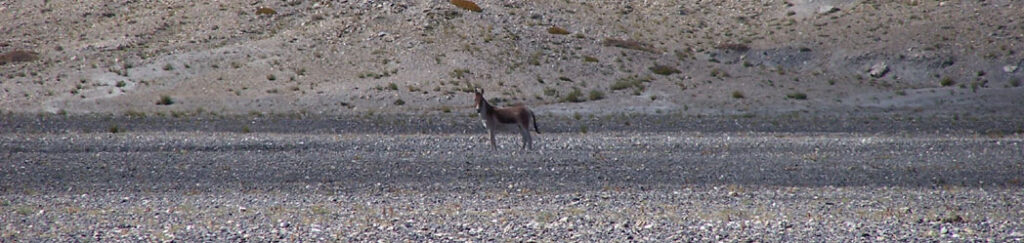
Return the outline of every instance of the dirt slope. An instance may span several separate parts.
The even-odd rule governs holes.
[[[484,87],[498,103],[521,102],[536,106],[541,113],[675,112],[686,114],[743,114],[887,112],[912,114],[1011,115],[1024,111],[1022,42],[1024,25],[1019,17],[1024,5],[1014,1],[733,1],[476,1],[482,12],[468,11],[445,1],[257,1],[218,3],[183,1],[136,2],[76,1],[17,1],[0,3],[0,51],[4,56],[0,71],[0,110],[10,112],[149,114],[193,114],[306,113],[323,114],[468,112],[472,97],[462,91],[472,86]],[[17,59],[7,54],[21,50],[37,53],[35,59]]]

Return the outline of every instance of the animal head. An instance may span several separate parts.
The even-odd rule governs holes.
[[[476,108],[479,112],[484,108],[486,100],[483,96],[484,90],[480,88],[476,88],[474,91]]]

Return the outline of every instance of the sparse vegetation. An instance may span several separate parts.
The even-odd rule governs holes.
[[[724,43],[717,46],[716,47],[717,49],[724,50],[728,50],[738,52],[745,52],[749,50],[750,49],[747,45],[740,43]]]
[[[588,97],[591,101],[604,99],[605,95],[602,91],[598,90],[591,90]]]
[[[726,78],[731,76],[726,72],[723,70],[719,68],[713,68],[710,73],[710,76],[718,78]]]
[[[168,95],[162,95],[156,104],[159,105],[171,105],[175,103],[175,101]]]
[[[468,69],[453,69],[449,74],[450,77],[458,79],[462,79],[466,77],[468,73],[469,74],[472,74],[470,70]]]
[[[564,97],[562,97],[561,102],[571,102],[576,103],[586,101],[583,99],[583,95],[582,91],[577,88],[573,88],[573,90]]]
[[[478,6],[475,2],[467,0],[451,0],[450,3],[460,8],[471,11],[476,12],[482,12],[482,8]]]
[[[397,99],[392,103],[395,105],[400,106],[405,104],[405,101],[401,99]]]
[[[267,80],[272,81],[276,80],[276,76],[273,74],[269,74],[266,76]]]
[[[127,110],[129,111],[125,111],[123,115],[129,118],[144,118],[147,116],[145,112],[136,111],[132,110]]]
[[[277,14],[277,11],[272,8],[268,7],[258,7],[255,12],[255,14],[260,15],[272,15]]]
[[[108,128],[108,132],[113,133],[118,133],[122,131],[120,127],[118,125],[114,124],[115,125],[110,125]]]
[[[786,97],[790,99],[802,100],[806,100],[807,99],[807,95],[804,93],[800,92],[797,92],[788,94],[787,95]]]
[[[20,50],[13,50],[0,54],[0,65],[4,65],[9,63],[22,62],[27,62],[34,61],[38,59],[38,53],[32,51]]]
[[[657,52],[655,48],[649,44],[634,40],[622,40],[611,38],[607,38],[602,41],[602,45],[617,47],[627,49],[643,51],[652,52],[652,53]]]
[[[741,99],[745,98],[745,94],[740,91],[733,91],[732,93],[732,97],[736,99]]]
[[[945,77],[940,80],[940,85],[944,87],[951,86],[955,85],[955,83],[951,77]]]
[[[31,207],[26,205],[23,205],[15,207],[15,212],[19,214],[19,215],[26,216],[32,214],[33,211],[34,213],[34,209]]]
[[[586,62],[591,62],[596,63],[600,61],[596,58],[591,56],[583,56],[583,61]]]
[[[646,87],[645,88],[645,83],[650,82],[651,78],[650,77],[646,77],[630,76],[632,77],[621,78],[619,79],[609,87],[613,91],[617,90],[621,90],[630,88],[634,88],[634,95],[638,95],[644,91]]]
[[[549,34],[562,35],[567,35],[571,33],[567,30],[566,29],[555,26],[553,26],[549,28],[548,27],[547,31]]]
[[[393,83],[388,83],[387,88],[388,90],[397,91],[398,89],[398,88],[397,84]]]
[[[540,60],[543,54],[544,53],[540,51],[536,51],[530,55],[527,61],[527,63],[534,66],[538,66],[541,64]]]
[[[675,74],[681,72],[679,70],[673,67],[664,65],[655,65],[649,68],[649,69],[656,74],[663,75],[670,75]]]
[[[163,66],[163,70],[166,71],[170,71],[174,70],[174,66],[172,64],[168,63]]]
[[[551,96],[553,97],[558,95],[558,91],[556,89],[549,87],[545,87],[543,93],[547,96]]]

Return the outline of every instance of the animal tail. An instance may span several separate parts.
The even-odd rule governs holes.
[[[532,112],[530,112],[531,118],[533,121],[533,123],[536,133],[540,134],[542,132],[540,132],[537,124],[537,120],[535,114]]]

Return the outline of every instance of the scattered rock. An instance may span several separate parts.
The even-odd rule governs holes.
[[[876,78],[880,78],[886,75],[889,70],[888,66],[885,62],[881,62],[872,66],[869,70],[869,75],[872,77]]]
[[[818,13],[822,15],[826,15],[832,13],[840,11],[838,10],[840,9],[832,5],[823,5],[825,6],[821,6],[818,10]]]
[[[1016,65],[1007,65],[1003,67],[1003,71],[1007,73],[1015,73],[1018,68],[1018,66]]]

